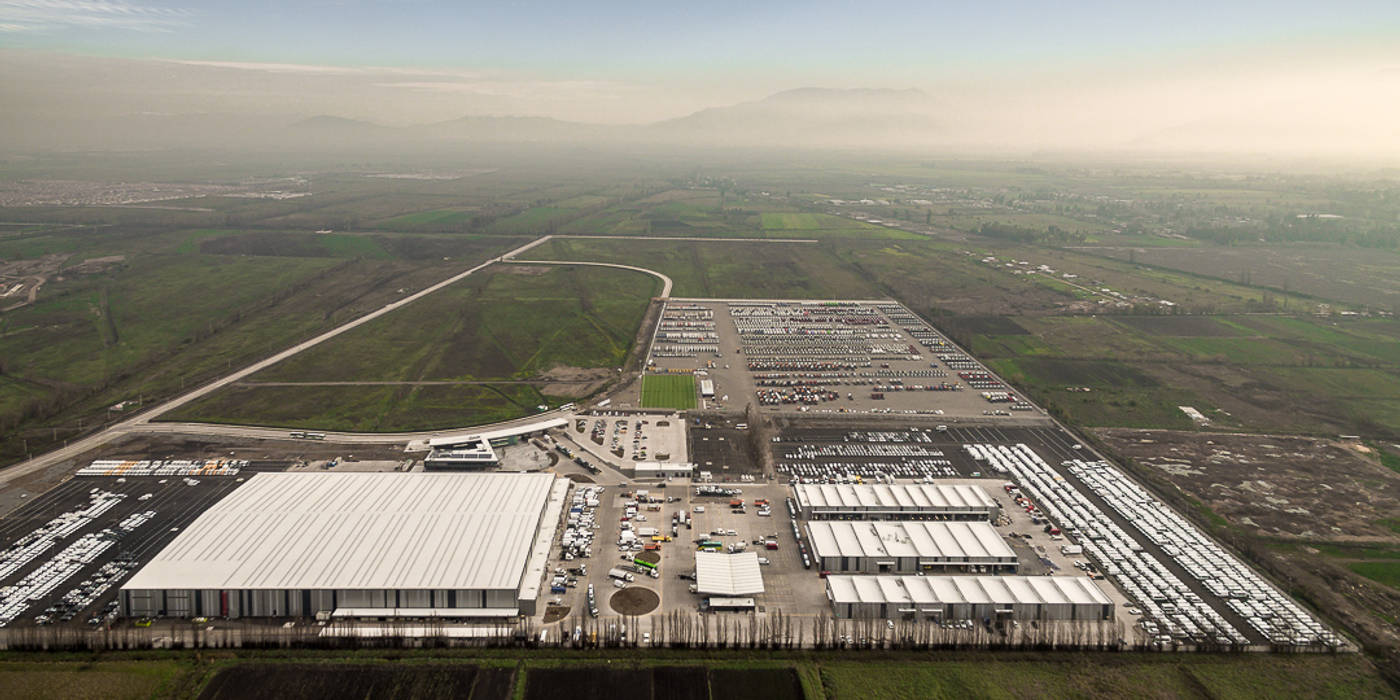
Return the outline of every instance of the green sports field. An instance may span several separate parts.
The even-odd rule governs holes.
[[[696,390],[694,377],[690,375],[647,375],[642,378],[641,403],[642,408],[671,408],[683,410],[694,408],[696,404]]]

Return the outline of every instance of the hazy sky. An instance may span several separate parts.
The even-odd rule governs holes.
[[[1076,131],[1131,141],[1145,131],[1227,126],[1251,137],[1263,133],[1321,133],[1363,150],[1378,139],[1380,150],[1400,152],[1400,0],[1024,0],[861,2],[762,0],[508,2],[441,2],[433,0],[0,0],[0,59],[0,99],[36,109],[47,100],[68,109],[90,92],[116,95],[104,109],[138,109],[145,90],[148,111],[247,110],[284,114],[329,113],[399,124],[451,118],[463,114],[527,114],[606,123],[644,123],[802,86],[920,88],[971,122],[1015,130],[1020,143]]]
[[[781,0],[468,2],[423,0],[0,0],[0,44],[119,56],[362,66],[403,66],[517,70],[560,77],[623,80],[715,78],[739,70],[791,81],[911,80],[923,76],[947,77],[969,69],[1013,69],[1063,62],[1143,59],[1198,50],[1282,47],[1299,40],[1317,43],[1400,40],[1400,3],[1393,0],[1151,0],[1044,0],[800,2]]]

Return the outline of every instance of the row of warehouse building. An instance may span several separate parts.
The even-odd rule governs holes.
[[[1114,619],[1114,603],[1095,582],[1083,577],[1018,576],[1019,558],[992,524],[1000,515],[999,504],[976,485],[921,484],[796,484],[793,488],[794,513],[806,521],[806,532],[813,558],[826,577],[827,594],[836,617],[922,620],[939,622],[1025,620],[1101,621]]]

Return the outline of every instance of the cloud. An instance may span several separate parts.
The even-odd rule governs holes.
[[[67,29],[105,28],[149,32],[168,32],[188,23],[193,14],[188,9],[130,3],[123,0],[0,0],[0,32],[13,33],[44,33]]]

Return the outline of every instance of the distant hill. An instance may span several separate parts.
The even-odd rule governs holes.
[[[658,123],[648,129],[656,136],[736,144],[827,145],[856,145],[885,143],[895,140],[926,142],[937,138],[940,128],[937,103],[919,90],[801,88],[777,93],[761,100],[702,110],[687,116]]]
[[[467,116],[457,119],[406,129],[418,136],[428,138],[479,141],[534,142],[553,142],[577,140],[614,139],[625,135],[628,127],[587,124],[544,117],[516,116]]]

